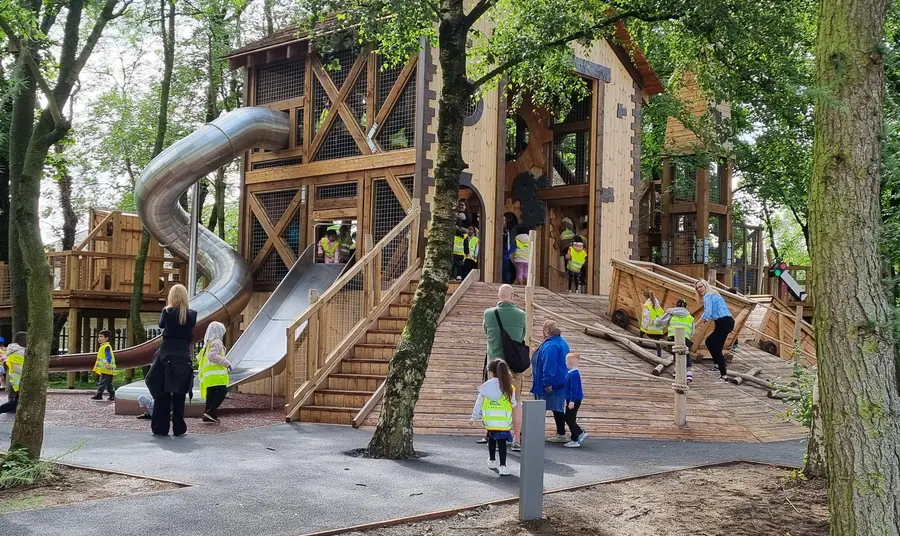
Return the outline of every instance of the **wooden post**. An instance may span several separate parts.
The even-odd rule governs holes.
[[[708,273],[707,281],[708,281],[713,289],[716,289],[717,271],[714,269],[710,269]]]
[[[675,382],[676,386],[675,397],[675,410],[674,421],[676,426],[682,426],[686,425],[686,392],[682,392],[681,386],[687,386],[686,373],[686,356],[684,352],[685,344],[684,328],[679,327],[675,329],[675,343],[676,377]]]
[[[369,261],[365,266],[364,271],[364,277],[365,301],[365,307],[366,317],[374,309],[376,304],[375,299],[375,286],[374,263]],[[369,234],[364,235],[364,252],[367,253],[373,250],[374,246],[373,236]]]
[[[67,323],[69,327],[69,343],[68,354],[81,353],[81,326],[77,308],[69,308]],[[74,389],[78,374],[77,372],[67,372],[67,385],[68,389]]]
[[[317,369],[318,364],[319,344],[319,316],[318,311],[311,315],[307,323],[307,331],[306,382],[312,379]],[[310,289],[308,302],[310,307],[318,301],[319,295],[317,289]]]
[[[793,336],[793,342],[795,346],[800,342],[802,335],[802,331],[803,315],[804,307],[801,305],[796,306],[794,322],[795,322]]]
[[[525,306],[526,316],[526,325],[525,344],[530,346],[534,330],[534,304],[533,306],[536,271],[536,246],[535,241],[537,233],[533,230],[529,232],[530,249],[529,250],[529,263],[526,284]]]

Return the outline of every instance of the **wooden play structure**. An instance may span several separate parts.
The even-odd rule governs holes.
[[[613,323],[634,333],[639,333],[641,312],[644,301],[643,293],[646,288],[653,291],[664,309],[672,307],[678,299],[685,299],[692,314],[697,319],[702,313],[702,300],[698,298],[694,288],[697,279],[663,266],[641,261],[623,261],[614,259],[612,263],[614,276],[610,289],[607,316]],[[737,338],[754,307],[755,303],[745,297],[723,291],[722,294],[735,320],[735,329],[726,341],[726,348],[730,347]],[[711,326],[707,325],[697,330],[692,338],[691,353],[705,352],[705,347],[702,342]]]
[[[682,73],[675,91],[686,107],[696,125],[687,126],[672,116],[667,121],[665,153],[662,158],[662,176],[644,183],[639,202],[641,237],[639,248],[641,260],[655,262],[694,278],[705,278],[714,269],[718,281],[732,285],[733,258],[739,257],[745,265],[741,271],[743,288],[749,276],[757,276],[753,284],[758,285],[758,269],[761,232],[752,237],[745,232],[740,238],[740,253],[735,251],[732,216],[732,158],[725,152],[700,161],[698,154],[710,154],[709,144],[698,136],[697,130],[710,130],[713,124],[730,115],[730,107],[723,103],[712,103],[703,94],[693,73]],[[744,250],[748,240],[754,238],[758,241],[749,251]]]
[[[134,265],[141,239],[142,227],[137,215],[114,210],[90,209],[88,216],[88,233],[78,240],[73,250],[46,253],[52,269],[54,286],[52,295],[55,316],[66,316],[67,344],[65,350],[71,352],[92,351],[96,345],[96,330],[109,329],[124,347],[130,340],[125,320],[128,316],[133,287]],[[164,305],[170,286],[185,280],[185,265],[169,255],[159,243],[152,239],[145,267],[143,311],[158,313]],[[11,311],[9,288],[8,266],[0,264],[0,321],[9,322]]]
[[[788,305],[782,300],[770,295],[747,296],[758,305],[749,318],[745,327],[747,339],[761,349],[771,354],[776,355],[786,360],[794,359],[794,340],[800,340],[802,360],[808,367],[817,365],[815,339],[813,327],[803,319],[803,306],[799,305],[792,311]]]

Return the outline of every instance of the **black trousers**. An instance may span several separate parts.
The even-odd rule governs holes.
[[[504,439],[499,441],[492,438],[488,437],[489,459],[493,462],[496,458],[496,451],[499,450],[499,459],[501,467],[506,465],[507,451],[507,443]]]
[[[225,399],[227,394],[227,386],[216,386],[207,388],[207,392],[205,409],[205,413],[214,418],[217,418],[217,411],[219,407]]]
[[[572,408],[569,407],[569,402],[566,403],[565,420],[571,433],[571,437],[573,441],[576,441],[583,431],[581,427],[576,423],[577,414],[581,404],[581,401],[575,401]]]
[[[722,317],[713,321],[715,326],[713,332],[707,338],[705,342],[708,349],[715,363],[723,376],[727,373],[727,366],[723,352],[725,342],[728,336],[734,328],[734,319],[729,316]]]
[[[102,395],[105,389],[108,392],[110,397],[114,397],[115,391],[113,386],[113,382],[114,376],[105,374],[98,374],[98,389],[97,394]]]
[[[18,392],[13,392],[9,397],[8,401],[0,405],[0,414],[5,413],[15,413],[17,408],[18,398]],[[8,389],[12,389],[11,385]]]
[[[646,337],[652,340],[661,340],[664,336],[660,334],[652,334],[641,332],[641,336],[642,338]],[[656,349],[657,357],[661,357],[662,352],[661,345],[657,344]]]
[[[692,368],[692,361],[690,353],[690,348],[692,344],[689,338],[685,340],[685,344],[688,348],[688,352],[686,354],[686,368]],[[674,342],[675,338],[670,336],[668,339],[670,342]],[[674,358],[674,351],[673,356]]]
[[[179,394],[165,393],[158,398],[154,398],[154,407],[151,422],[151,428],[154,435],[168,435],[171,422],[172,433],[176,436],[180,436],[186,434],[187,428],[184,418],[184,410],[186,393]]]
[[[562,436],[566,435],[566,413],[553,411],[552,413],[556,426],[557,434]]]

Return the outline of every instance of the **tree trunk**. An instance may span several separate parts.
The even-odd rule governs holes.
[[[36,92],[37,86],[34,76],[28,68],[19,68],[17,75],[22,80],[20,92],[14,100],[11,115],[9,139],[9,171],[10,181],[9,185],[10,211],[16,212],[20,197],[19,192],[20,177],[23,172],[28,145],[34,129],[34,112],[36,104]],[[8,234],[9,252],[9,273],[12,316],[12,332],[26,331],[28,320],[28,303],[26,271],[19,243],[19,223],[14,217],[10,222]]]
[[[63,329],[66,325],[69,316],[65,313],[53,315],[53,332],[50,349],[50,355],[60,355],[61,347],[61,334]],[[73,334],[75,330],[71,330]]]
[[[0,123],[3,129],[3,134],[0,134],[0,262],[8,263],[9,259],[9,204],[10,200],[9,189],[10,185],[9,158],[9,123],[11,119],[12,105],[12,99],[0,99]],[[9,86],[5,71],[0,64],[0,94],[7,94]]]
[[[894,313],[881,276],[881,260],[878,249],[881,225],[879,196],[883,126],[883,84],[885,0],[823,0],[820,7],[817,41],[817,87],[823,89],[816,102],[810,204],[812,284],[827,469],[831,536],[868,536],[898,534],[900,522],[900,405],[895,362]]]
[[[274,15],[273,17],[274,0],[264,0],[264,14],[266,25],[266,35],[271,37],[274,33]]]
[[[826,477],[826,472],[825,445],[823,435],[823,428],[822,415],[819,397],[818,381],[813,385],[812,406],[812,421],[810,424],[810,432],[808,442],[807,450],[804,462],[803,473],[810,478],[822,478]]]
[[[63,232],[61,242],[61,250],[66,251],[73,250],[78,221],[78,217],[72,204],[72,177],[63,161],[58,168],[57,185],[59,193],[59,199],[63,216]],[[51,355],[58,355],[60,348],[60,339],[62,331],[65,327],[68,316],[66,313],[59,315],[54,315],[53,330],[51,345]],[[57,143],[54,150],[61,155],[63,148]]]
[[[216,177],[214,187],[214,204],[212,208],[207,228],[214,232],[224,240],[225,234],[224,222],[225,218],[224,214],[225,206],[224,200],[226,187],[225,180],[225,168],[223,167],[216,170]]]
[[[440,61],[443,87],[439,104],[438,152],[435,173],[435,189],[425,257],[419,284],[412,303],[407,325],[402,334],[397,351],[390,361],[385,388],[384,402],[377,427],[368,447],[368,455],[375,458],[406,459],[414,457],[412,419],[427,367],[439,316],[444,305],[452,261],[453,236],[456,230],[456,213],[460,175],[465,166],[461,152],[464,104],[472,91],[466,75],[466,42],[468,27],[465,20],[462,0],[442,0],[439,24]]]
[[[771,223],[771,219],[769,211],[767,206],[765,202],[763,202],[762,208],[767,231],[769,236],[770,242],[770,246],[774,255],[775,259],[779,259],[779,254],[774,234],[774,229]]]
[[[160,93],[160,105],[158,116],[157,128],[153,151],[151,158],[155,158],[162,150],[164,146],[168,120],[168,110],[174,63],[174,56],[175,38],[174,34],[175,14],[175,1],[160,0],[160,28],[163,42],[164,54],[164,70]],[[145,227],[142,232],[140,245],[135,260],[134,274],[133,278],[134,282],[129,311],[129,325],[132,331],[134,345],[140,344],[146,341],[147,335],[140,317],[143,301],[145,267],[151,238]],[[151,290],[157,282],[150,282]]]

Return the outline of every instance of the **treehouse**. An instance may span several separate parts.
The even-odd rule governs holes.
[[[707,278],[711,270],[715,270],[717,280],[727,287],[734,285],[742,292],[760,292],[759,272],[762,236],[758,229],[748,228],[739,237],[739,251],[735,250],[735,240],[732,218],[732,158],[718,147],[707,150],[708,144],[696,132],[706,132],[709,136],[720,123],[730,115],[730,108],[727,104],[711,102],[701,91],[694,75],[685,72],[676,91],[690,119],[688,126],[674,117],[667,119],[665,153],[662,159],[662,177],[658,180],[650,180],[644,185],[640,200],[641,228],[640,259],[655,262],[695,278]],[[737,257],[743,264],[735,276],[733,267]]]
[[[60,349],[71,352],[90,351],[96,348],[96,332],[108,328],[113,334],[117,349],[131,344],[130,333],[126,328],[134,282],[134,264],[141,241],[142,227],[137,215],[115,211],[91,209],[87,218],[89,230],[76,236],[76,243],[72,250],[46,253],[53,275],[53,307],[60,337]],[[170,256],[157,241],[151,240],[142,284],[144,293],[141,310],[153,315],[153,325],[159,312],[164,306],[168,292],[172,285],[185,280],[185,265]],[[0,263],[0,321],[6,337],[10,340],[11,304],[8,265]]]

